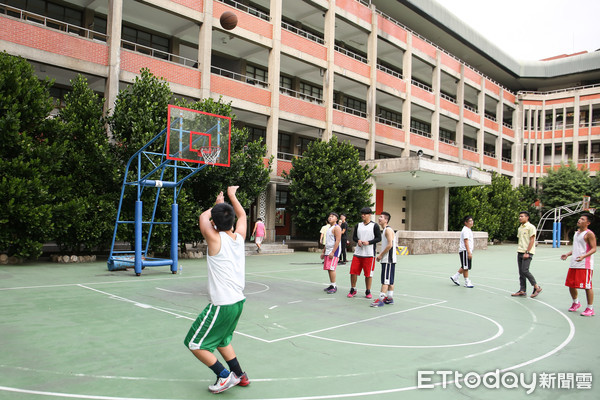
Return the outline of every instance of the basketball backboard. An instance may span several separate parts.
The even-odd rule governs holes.
[[[190,109],[169,105],[168,110],[167,145],[167,159],[228,167],[230,166],[231,126],[231,118]],[[205,159],[203,153],[205,154],[208,147],[213,148],[220,147],[220,153],[214,162]]]

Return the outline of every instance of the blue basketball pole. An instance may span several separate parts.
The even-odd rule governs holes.
[[[172,262],[171,269],[172,273],[176,273],[178,270],[178,203],[173,203],[171,208],[172,208],[171,234],[171,252],[170,254]]]
[[[561,236],[561,221],[557,222],[557,248],[560,248]]]
[[[555,248],[557,247],[556,243],[557,239],[557,222],[555,221],[553,222],[552,239],[552,247]]]
[[[142,269],[142,207],[143,203],[138,199],[135,204],[135,224],[134,222],[135,240],[134,248],[135,250],[134,269],[136,274],[140,276]]]

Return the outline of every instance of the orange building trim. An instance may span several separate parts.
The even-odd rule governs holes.
[[[265,106],[270,106],[271,94],[269,90],[260,88],[255,86],[213,74],[211,77],[211,90],[216,93],[247,101]]]
[[[444,154],[455,157],[459,157],[459,150],[457,146],[454,146],[443,142],[439,142],[439,151]]]
[[[244,12],[240,12],[237,9],[220,2],[214,0],[213,5],[213,15],[218,19],[223,12],[228,11],[235,13],[238,18],[238,22],[237,27],[243,28],[267,38],[272,39],[272,34],[273,30],[271,22],[266,21],[260,18]]]
[[[463,149],[463,159],[466,160],[477,163],[479,163],[479,157],[478,153],[465,149]]]
[[[434,143],[432,139],[419,135],[412,133],[411,132],[410,137],[411,145],[432,150],[434,149]]]
[[[572,97],[568,97],[570,98],[563,98],[559,99],[547,100],[545,104],[548,106],[554,105],[557,104],[561,104],[572,103],[574,102],[574,98]]]
[[[391,87],[400,91],[404,93],[406,92],[406,82],[398,77],[391,75],[381,70],[377,70],[377,82]]]
[[[441,58],[442,64],[448,67],[456,72],[460,73],[461,67],[461,63],[457,60],[455,58],[451,57],[445,53],[441,52]]]
[[[170,0],[174,3],[179,4],[199,12],[203,12],[204,8],[203,7],[203,0]],[[217,18],[219,18],[221,14],[219,14]]]
[[[483,157],[483,161],[484,165],[492,166],[497,168],[498,166],[498,160],[495,158],[485,155]]]
[[[327,52],[326,48],[322,45],[313,41],[283,29],[282,29],[281,33],[282,37],[282,44],[296,49],[320,59],[325,60],[327,56]]]
[[[404,43],[406,43],[407,39],[407,31],[398,25],[385,18],[380,15],[377,16],[378,25],[379,29],[384,32],[398,39]]]
[[[487,89],[489,91],[498,95],[500,94],[500,89],[498,85],[486,79],[485,82],[485,89]]]
[[[376,136],[389,139],[395,140],[401,142],[405,142],[405,132],[398,128],[388,125],[380,123],[376,123],[375,126]]]
[[[437,51],[435,47],[416,36],[413,36],[412,42],[413,48],[418,50],[435,59],[436,57]]]
[[[317,119],[321,121],[325,121],[326,113],[325,107],[321,105],[313,103],[293,97],[285,94],[280,94],[280,110],[307,117]]]
[[[351,57],[336,51],[334,57],[334,61],[335,65],[346,69],[354,72],[362,76],[366,77],[370,77],[370,65],[366,64]]]
[[[371,10],[364,5],[354,0],[336,0],[336,6],[348,12],[353,15],[358,17],[362,19],[370,24],[371,22]]]
[[[351,127],[360,131],[367,132],[369,125],[367,119],[354,115],[337,110],[333,110],[333,123],[339,125],[346,127]]]
[[[447,100],[442,98],[440,98],[440,104],[441,108],[451,112],[455,114],[455,115],[459,115],[460,110],[458,105]]]

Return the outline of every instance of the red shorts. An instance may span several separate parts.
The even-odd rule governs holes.
[[[364,272],[364,277],[372,277],[375,266],[375,257],[360,257],[354,256],[351,263],[350,272],[351,275],[360,275],[363,270]]]
[[[565,286],[572,288],[581,289],[592,289],[592,282],[593,270],[587,269],[573,268],[569,268],[567,276],[565,283]]]
[[[325,255],[324,260],[323,270],[328,270],[335,271],[338,264],[338,257],[334,257],[330,259],[328,255]]]

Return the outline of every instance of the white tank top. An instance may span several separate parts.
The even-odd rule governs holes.
[[[334,232],[334,227],[335,229],[336,225],[333,225],[327,230],[326,235],[325,251],[325,255],[329,255],[333,249],[336,240]],[[341,239],[340,242],[335,250],[334,255],[334,257],[339,257],[339,252],[341,245]]]
[[[395,233],[392,228],[388,226],[382,231],[381,249],[385,249],[388,245],[388,241],[386,236],[386,232],[389,228],[391,230],[393,235],[393,239],[392,246],[390,250],[384,254],[382,254],[381,263],[397,263],[397,256],[396,252],[397,244],[397,239]]]
[[[246,298],[243,293],[245,285],[245,246],[243,237],[236,233],[235,240],[229,236],[226,232],[219,232],[221,243],[221,247],[219,253],[213,256],[207,255],[208,285],[209,301],[216,306],[234,304]]]
[[[357,225],[357,236],[359,240],[370,241],[374,239],[374,223],[372,221],[365,225],[362,221]],[[354,253],[354,256],[363,257],[375,257],[374,245],[364,245],[362,246],[356,246]]]
[[[576,260],[577,257],[586,254],[590,249],[589,245],[585,241],[585,236],[589,230],[581,232],[577,230],[574,235],[572,252],[570,268],[582,269],[586,269],[593,270],[594,258],[594,254],[578,262]]]

